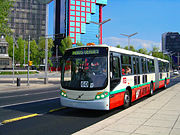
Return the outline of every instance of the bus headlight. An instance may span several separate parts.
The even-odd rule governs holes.
[[[67,97],[66,91],[61,90],[61,94],[60,92],[61,96],[66,97]]]
[[[107,92],[98,92],[95,97],[95,99],[101,99],[105,98],[109,96],[109,93]]]

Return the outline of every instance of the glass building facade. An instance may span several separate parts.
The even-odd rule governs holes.
[[[17,37],[21,37],[26,40],[27,40],[29,35],[31,36],[31,39],[38,41],[40,36],[45,36],[46,20],[46,5],[44,4],[40,4],[35,0],[17,0],[14,2],[14,6],[11,10],[11,12],[8,21],[10,27],[13,33],[15,33],[16,38]]]
[[[67,25],[68,23],[68,33],[71,38],[73,43],[75,44],[79,42],[81,42],[86,45],[88,43],[93,43],[98,44],[98,40],[97,35],[99,35],[99,26],[89,22],[91,21],[96,22],[98,23],[102,21],[102,7],[105,5],[107,5],[107,0],[69,0],[69,7]],[[100,31],[101,33],[101,37],[100,37],[102,40],[102,27]]]
[[[180,55],[180,34],[177,32],[168,32],[163,34],[162,35],[162,51],[165,52],[170,52],[168,53],[173,54],[173,57],[172,57],[176,65],[179,64],[180,66],[180,58],[178,58]]]
[[[72,40],[73,44],[75,44],[79,42],[83,43],[85,45],[88,43],[93,43],[98,44],[98,39],[97,35],[99,35],[99,26],[89,22],[91,21],[99,23],[102,22],[102,10],[103,6],[107,5],[107,0],[60,0],[56,0],[56,10],[55,29],[55,35],[62,34],[60,35],[65,34],[65,36],[69,36]],[[100,28],[100,38],[102,42],[102,28]],[[58,11],[60,11],[61,16],[57,16]],[[58,42],[55,42],[55,45],[61,42],[57,40]],[[66,8],[61,8],[64,7]],[[55,40],[56,41],[56,37]]]

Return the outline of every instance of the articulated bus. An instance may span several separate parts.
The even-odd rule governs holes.
[[[129,107],[131,103],[140,98],[147,95],[153,95],[154,91],[158,88],[166,88],[170,81],[169,62],[165,60],[147,55],[142,54],[123,49],[112,47],[105,45],[95,45],[91,46],[79,47],[66,50],[65,54],[63,58],[63,64],[61,76],[60,90],[60,99],[62,105],[68,107],[88,109],[103,110],[110,110],[117,107],[122,106],[125,108]]]

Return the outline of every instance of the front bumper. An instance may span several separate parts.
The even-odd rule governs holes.
[[[103,99],[97,100],[86,101],[76,100],[69,99],[61,96],[60,101],[61,101],[61,105],[67,107],[77,108],[86,109],[101,110],[109,110],[109,99],[108,97]]]

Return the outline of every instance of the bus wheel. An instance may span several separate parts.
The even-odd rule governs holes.
[[[131,103],[131,99],[130,92],[127,90],[126,89],[124,96],[124,105],[123,106],[124,108],[128,108],[129,107]]]
[[[151,82],[150,87],[150,92],[149,96],[152,96],[154,93],[153,88],[153,84]]]
[[[168,88],[167,87],[166,78],[164,84],[164,89]]]

